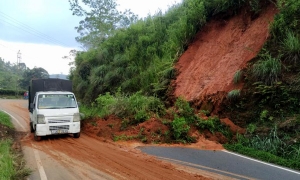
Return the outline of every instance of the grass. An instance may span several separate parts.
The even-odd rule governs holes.
[[[300,170],[300,148],[299,144],[287,144],[283,139],[278,136],[276,127],[270,131],[269,135],[265,136],[261,136],[253,134],[246,137],[242,135],[237,135],[237,142],[234,144],[225,144],[224,147],[229,150],[242,154],[267,162],[272,163],[290,168]],[[256,130],[254,129],[251,131],[253,132]]]
[[[271,55],[267,54],[265,54],[263,58],[264,59],[262,59],[253,65],[253,67],[252,71],[255,78],[262,81],[267,85],[272,85],[276,82],[277,82],[282,71],[281,68],[281,61],[276,58],[271,57]]]
[[[30,170],[24,167],[24,163],[23,159],[18,152],[14,151],[13,151],[11,147],[13,142],[12,138],[8,136],[1,139],[0,140],[0,178],[1,180],[12,179],[12,180],[17,179],[15,180],[23,179],[30,174]],[[9,115],[5,114],[4,112],[0,111],[0,124],[1,124],[10,128],[13,128]]]
[[[300,40],[299,36],[295,35],[293,32],[289,31],[288,30],[286,37],[283,42],[282,44],[283,44],[284,53],[286,57],[285,58],[288,62],[295,63],[299,62],[300,58]]]
[[[10,119],[10,116],[9,116],[3,112],[1,110],[0,112],[0,123],[10,128],[13,128],[13,125]]]
[[[14,162],[13,156],[11,152],[11,148],[12,141],[8,139],[9,140],[1,140],[0,143],[0,179],[11,179],[11,177],[15,176],[16,172],[14,169],[13,160]]]
[[[287,167],[293,169],[300,170],[300,164],[299,160],[295,159],[288,159],[280,157],[265,151],[259,150],[253,148],[247,147],[239,143],[235,144],[227,144],[223,145],[226,149],[232,151],[257,159],[267,162]]]
[[[227,95],[228,99],[233,100],[235,100],[239,98],[240,94],[240,90],[238,89],[234,89],[236,90],[233,90],[229,92],[228,93]]]
[[[237,73],[234,74],[233,83],[235,84],[239,84],[237,83],[241,82],[242,76],[242,72],[243,71],[239,70],[235,72]]]

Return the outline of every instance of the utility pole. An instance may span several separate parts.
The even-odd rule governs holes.
[[[20,49],[17,54],[17,68],[19,71],[19,66],[21,62],[21,54]]]
[[[18,83],[19,79],[18,77],[19,73],[21,60],[21,54],[20,49],[17,54],[17,73],[16,71],[17,76],[16,89],[16,97],[18,97],[18,90],[19,84],[18,86],[19,81]]]

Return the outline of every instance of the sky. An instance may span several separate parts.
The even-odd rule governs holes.
[[[18,55],[19,50],[21,54],[20,58],[21,62],[31,69],[35,67],[41,67],[48,71],[49,74],[69,74],[70,67],[68,64],[73,60],[68,60],[61,58],[64,56],[68,56],[70,51],[74,49],[81,50],[80,45],[76,42],[75,38],[78,34],[75,29],[82,17],[73,16],[70,7],[68,0],[0,0],[0,57],[6,61],[10,61],[12,63],[17,63]],[[116,0],[119,10],[129,9],[140,17],[145,17],[149,14],[153,15],[160,9],[164,12],[171,5],[175,3],[181,2],[181,0]]]

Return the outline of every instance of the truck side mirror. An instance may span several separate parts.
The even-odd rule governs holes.
[[[81,105],[81,103],[79,102],[77,102],[78,107],[82,106]]]
[[[33,103],[30,103],[29,110],[31,113],[33,111],[34,105]]]

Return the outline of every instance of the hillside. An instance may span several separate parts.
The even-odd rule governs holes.
[[[134,139],[147,143],[164,143],[193,142],[202,147],[203,138],[218,142],[232,150],[271,162],[300,170],[300,156],[297,152],[300,148],[299,124],[300,120],[300,62],[300,32],[299,27],[300,1],[296,0],[283,1],[255,0],[238,1],[232,0],[185,0],[180,4],[172,6],[166,14],[159,13],[153,16],[138,20],[131,24],[128,28],[116,30],[115,34],[98,43],[93,41],[95,48],[84,52],[78,52],[74,62],[76,67],[71,73],[70,78],[73,82],[75,94],[85,104],[81,109],[88,119],[83,123],[86,131],[108,139],[119,140],[127,140]]]
[[[277,10],[273,4],[271,4],[261,12],[258,17],[251,19],[251,15],[250,12],[242,11],[237,15],[229,19],[215,19],[209,22],[202,30],[198,32],[194,40],[189,46],[185,53],[180,57],[176,67],[179,73],[176,79],[173,83],[175,89],[173,94],[177,97],[182,96],[187,100],[194,103],[198,108],[207,110],[217,112],[218,106],[227,95],[230,90],[242,88],[242,84],[237,85],[233,84],[233,77],[236,72],[246,67],[247,63],[256,56],[263,46],[269,36],[269,24],[272,22]]]
[[[170,135],[154,136],[159,131],[163,134],[169,131],[173,132],[171,121],[176,119],[176,115],[172,115],[173,108],[177,112],[178,116],[184,116],[180,111],[190,104],[194,107],[193,112],[206,110],[212,115],[219,113],[220,108],[229,91],[243,88],[244,83],[237,84],[233,84],[233,78],[235,73],[239,70],[246,68],[248,62],[257,56],[269,36],[269,26],[278,11],[274,4],[269,4],[256,16],[252,18],[252,12],[245,8],[241,10],[235,15],[230,15],[225,18],[218,16],[211,19],[195,36],[185,52],[180,56],[178,61],[174,65],[178,74],[170,84],[174,88],[174,92],[169,96],[182,97],[186,103],[178,101],[181,107],[172,107],[167,111],[166,117],[161,117],[165,122],[158,117],[152,117],[145,114],[142,101],[153,101],[150,99],[144,99],[137,93],[127,99],[119,94],[115,96],[108,94],[100,96],[96,100],[96,104],[98,104],[97,115],[101,117],[91,118],[84,126],[85,131],[109,139],[113,139],[117,137],[126,139],[132,137],[138,138],[142,137],[143,141],[149,143],[153,141],[162,142],[172,141]],[[226,143],[229,139],[220,134],[216,136],[208,131],[203,133],[205,138],[215,141]],[[199,146],[208,142],[198,133],[198,129],[192,128],[188,133],[197,139]],[[222,121],[233,129],[231,131],[235,133],[242,128],[235,125],[228,119]],[[123,106],[134,106],[123,104],[127,101],[131,102],[131,97],[134,104],[137,105],[135,112],[129,113],[126,111],[132,111]],[[184,117],[188,120],[189,116],[193,116],[191,112]],[[105,102],[107,103],[110,110],[106,110]],[[184,135],[177,139],[186,140]],[[155,104],[158,110],[161,104]],[[192,122],[190,126],[196,126]],[[212,146],[220,148],[218,145]],[[86,112],[92,113],[90,110]],[[117,110],[122,108],[122,111]],[[204,120],[200,118],[200,121]]]

